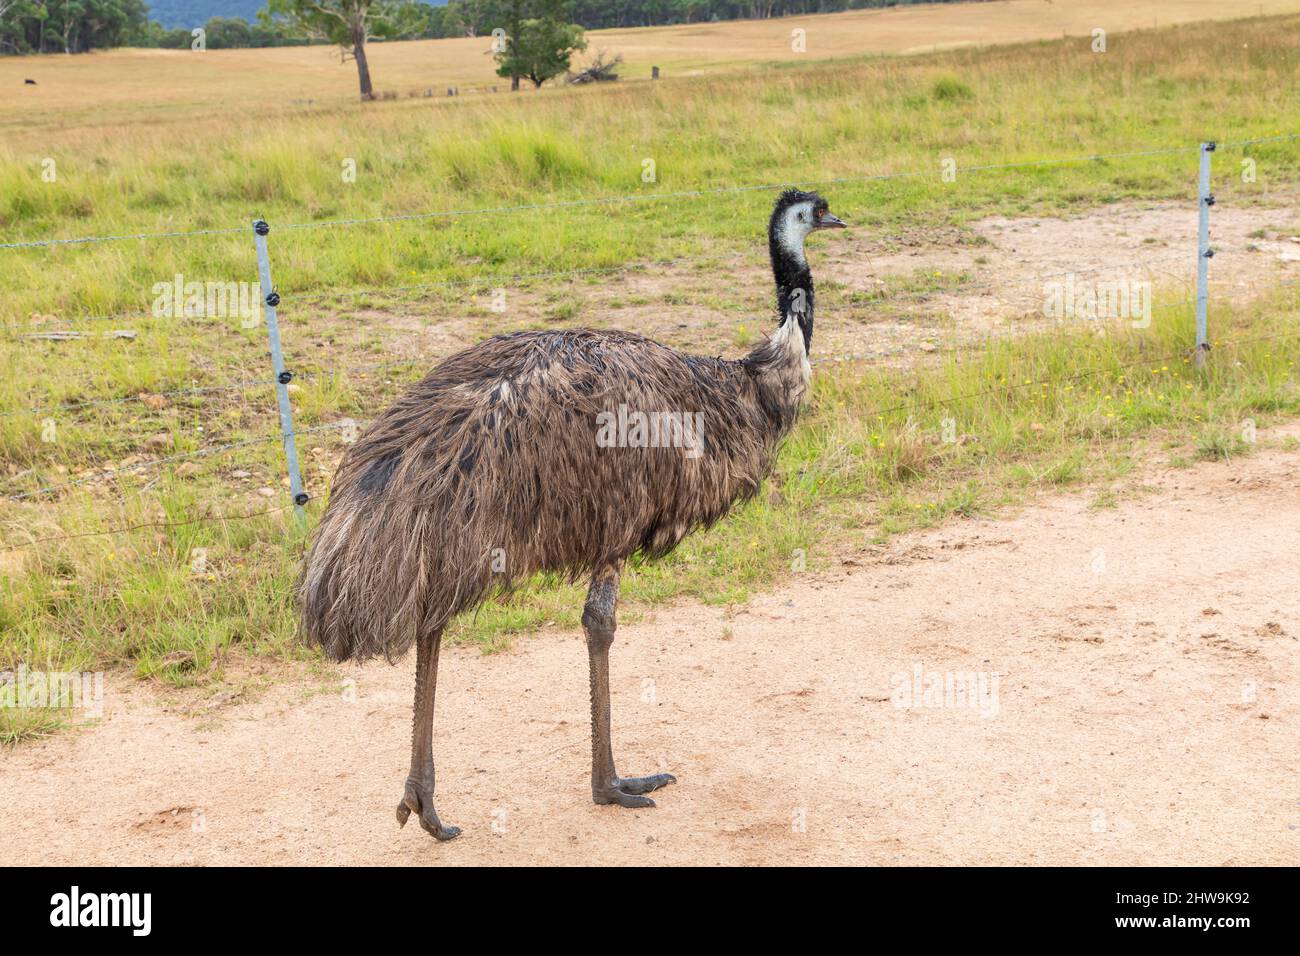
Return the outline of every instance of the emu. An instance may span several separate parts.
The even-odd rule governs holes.
[[[815,294],[803,242],[815,230],[845,227],[818,194],[791,189],[777,199],[769,223],[769,250],[776,286],[777,329],[746,356],[735,360],[685,354],[631,332],[586,330],[530,331],[499,335],[447,358],[380,415],[344,454],[298,583],[304,636],[338,662],[384,656],[392,663],[414,644],[417,654],[410,772],[396,814],[401,826],[415,813],[423,829],[439,840],[453,839],[461,830],[441,822],[435,810],[432,731],[439,650],[444,629],[453,617],[541,569],[591,576],[582,618],[589,653],[593,801],[632,808],[655,806],[646,794],[677,781],[670,773],[624,778],[616,772],[610,737],[609,661],[621,572],[630,556],[663,557],[693,530],[715,524],[733,504],[756,494],[809,392]],[[622,428],[636,413],[680,423],[667,440],[648,441],[639,421]]]

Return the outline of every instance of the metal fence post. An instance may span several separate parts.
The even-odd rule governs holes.
[[[1200,143],[1200,150],[1198,202],[1199,210],[1197,269],[1196,334],[1195,364],[1199,366],[1204,364],[1209,349],[1207,312],[1208,302],[1208,261],[1214,254],[1209,241],[1209,220],[1210,208],[1216,201],[1210,190],[1211,182],[1211,154],[1217,149],[1214,141]]]
[[[297,456],[288,386],[294,374],[285,370],[278,324],[277,307],[280,300],[272,285],[267,240],[270,226],[265,220],[257,219],[253,223],[265,317],[275,377],[280,421],[291,493],[296,515],[300,522],[306,521],[302,506],[310,499],[303,489]]]

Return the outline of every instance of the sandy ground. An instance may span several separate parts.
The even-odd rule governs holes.
[[[620,630],[613,652],[614,748],[624,775],[670,769],[680,778],[646,811],[594,806],[589,800],[586,651],[580,633],[545,632],[493,657],[462,647],[443,653],[435,731],[441,817],[465,828],[459,840],[439,845],[413,825],[399,831],[393,816],[406,772],[413,662],[350,668],[325,685],[302,672],[277,682],[257,701],[228,704],[200,721],[126,677],[109,675],[104,718],[79,730],[0,753],[0,826],[7,862],[23,864],[505,864],[509,863],[698,864],[1294,864],[1300,861],[1300,806],[1296,798],[1300,591],[1296,586],[1300,455],[1273,442],[1251,458],[1148,474],[1108,510],[1090,509],[1090,491],[1048,500],[1005,520],[969,520],[835,557],[831,572],[792,574],[788,585],[734,609],[675,606]],[[980,674],[974,702],[903,695],[916,668],[928,675]]]

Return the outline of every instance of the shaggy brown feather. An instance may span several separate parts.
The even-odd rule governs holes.
[[[807,306],[797,314],[782,310],[777,331],[742,360],[687,355],[638,335],[619,331],[530,331],[497,336],[449,357],[378,417],[343,457],[299,584],[304,634],[336,660],[401,656],[421,634],[437,634],[455,614],[478,605],[488,594],[538,570],[562,571],[574,576],[640,551],[649,557],[664,556],[691,530],[709,526],[760,488],[808,390],[812,284],[805,267],[793,279],[807,285]],[[695,458],[680,447],[603,447],[598,441],[601,413],[618,413],[620,406],[643,413],[700,413],[702,452]],[[779,301],[784,278],[777,268]]]

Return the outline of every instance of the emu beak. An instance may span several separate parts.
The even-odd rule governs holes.
[[[841,228],[847,228],[847,224],[835,216],[829,213],[825,213],[818,221],[816,227],[818,229]]]

